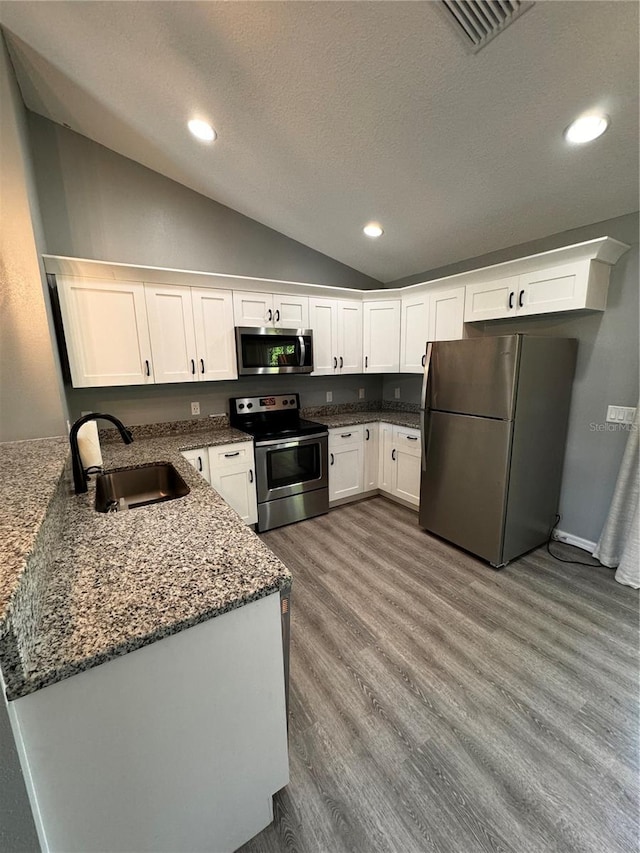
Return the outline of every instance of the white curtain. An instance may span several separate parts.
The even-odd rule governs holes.
[[[639,406],[636,410],[636,417],[631,427],[609,513],[599,540],[593,554],[604,566],[617,567],[615,578],[618,582],[640,589],[640,549],[639,545],[640,531],[639,500],[639,449],[640,445],[638,427]]]

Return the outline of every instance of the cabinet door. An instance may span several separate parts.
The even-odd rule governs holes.
[[[182,452],[182,456],[195,468],[208,483],[211,482],[210,478],[209,461],[208,448],[199,448],[197,449]]]
[[[363,307],[364,313],[364,373],[399,373],[400,331],[400,300],[365,302]]]
[[[420,485],[420,457],[408,452],[405,447],[395,447],[395,489],[392,493],[417,507],[419,505]]]
[[[309,326],[313,331],[314,365],[313,375],[320,375],[335,374],[337,367],[337,301],[323,298],[309,298]]]
[[[463,335],[465,288],[460,287],[430,295],[429,320],[429,341],[462,339]]]
[[[221,496],[227,504],[233,508],[246,524],[257,524],[257,500],[255,482],[254,469],[245,465],[236,466],[230,466],[220,469],[211,468],[211,484]]]
[[[364,424],[364,483],[363,490],[366,492],[378,488],[379,474],[379,423]]]
[[[422,373],[427,341],[429,331],[428,327],[429,297],[427,293],[410,297],[403,297],[402,305],[400,351],[400,372],[415,373]]]
[[[57,284],[73,387],[92,387],[149,384],[154,382],[154,377],[143,284],[139,282],[120,282],[57,276]]]
[[[233,291],[234,321],[236,326],[261,327],[273,325],[273,296],[269,293],[257,293],[238,291]]]
[[[514,276],[480,284],[466,285],[464,316],[464,322],[480,321],[507,317],[516,313],[516,307],[518,292],[519,276]]]
[[[197,374],[200,381],[236,379],[237,373],[232,296],[231,292],[204,288],[191,288],[197,357]]]
[[[534,273],[527,273],[520,276],[517,303],[517,314],[522,315],[540,314],[585,308],[588,281],[589,261],[577,263],[550,268]]]
[[[337,339],[338,371],[342,374],[362,374],[363,356],[363,314],[361,302],[338,300],[337,305],[337,326],[338,330]]]
[[[156,383],[169,383],[197,381],[196,350],[190,288],[185,286],[145,284],[144,288],[154,365]]]
[[[294,329],[309,329],[309,301],[308,297],[300,296],[294,296],[275,294],[273,297],[273,308],[274,312],[273,317],[274,325],[279,328]]]
[[[395,472],[395,467],[393,449],[393,428],[390,424],[382,423],[379,426],[379,463],[378,486],[381,491],[392,494],[395,486],[394,476]]]
[[[333,501],[353,496],[362,493],[364,473],[363,460],[363,445],[361,441],[359,443],[347,444],[343,446],[334,447],[330,452],[329,479],[329,500]]]

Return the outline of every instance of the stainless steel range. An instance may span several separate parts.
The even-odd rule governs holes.
[[[230,422],[232,426],[252,435],[254,439],[258,509],[258,531],[264,531],[328,512],[328,431],[326,426],[299,417],[299,394],[230,398]]]

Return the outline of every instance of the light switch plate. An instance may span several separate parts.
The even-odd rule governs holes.
[[[606,421],[612,423],[616,423],[631,424],[635,417],[636,411],[636,407],[627,407],[623,406],[609,405],[607,410]]]

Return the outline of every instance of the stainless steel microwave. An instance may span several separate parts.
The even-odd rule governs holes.
[[[281,373],[311,373],[313,369],[313,336],[311,330],[262,327],[235,327],[238,375],[274,374]]]

